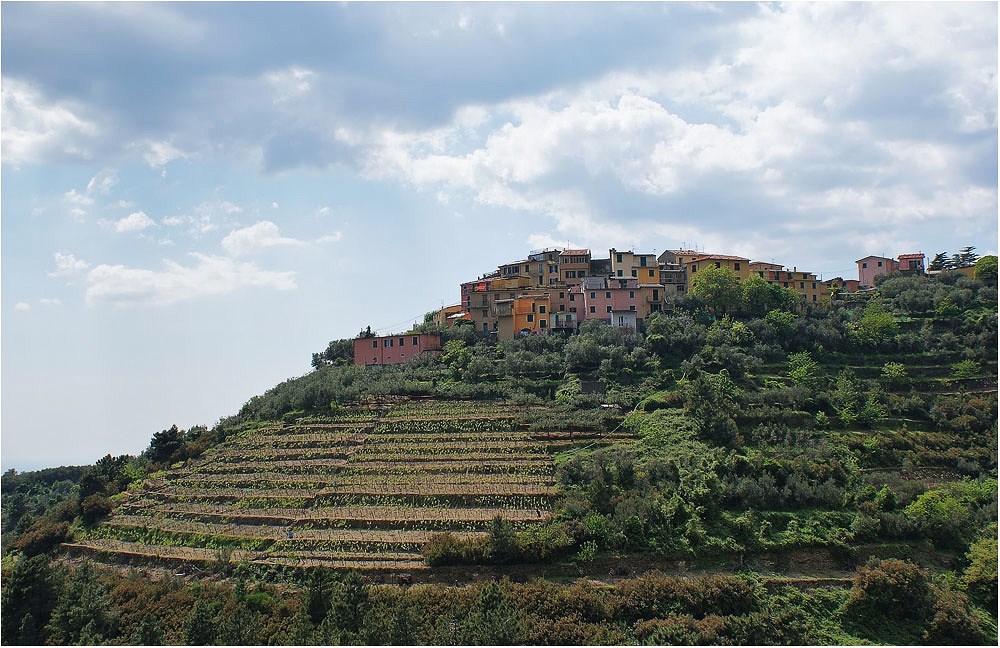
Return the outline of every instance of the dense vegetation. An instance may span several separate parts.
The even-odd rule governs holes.
[[[976,261],[976,275],[885,276],[873,293],[818,306],[791,300],[785,292],[708,271],[674,313],[653,316],[637,335],[588,320],[576,336],[535,336],[497,342],[461,325],[443,332],[443,353],[398,366],[363,368],[349,364],[350,341],[336,341],[313,357],[314,371],[251,399],[240,412],[210,429],[162,430],[141,457],[106,457],[93,466],[3,476],[4,642],[134,641],[140,630],[147,643],[194,641],[186,632],[209,628],[199,642],[492,643],[995,643],[997,582],[997,296],[995,263]],[[477,534],[432,536],[422,547],[426,564],[561,564],[581,574],[619,564],[627,575],[641,572],[640,558],[741,575],[671,578],[655,574],[620,580],[615,587],[503,582],[459,588],[422,585],[406,589],[369,586],[353,577],[316,576],[234,567],[243,578],[298,582],[303,589],[294,598],[280,597],[274,585],[147,583],[142,578],[55,566],[47,557],[60,543],[92,536],[128,491],[238,444],[255,430],[353,421],[358,406],[400,397],[496,401],[512,415],[523,435],[578,429],[615,431],[622,441],[557,447],[545,521],[514,527],[499,517]],[[813,582],[802,591],[768,573],[801,557],[800,575],[828,571],[832,582]],[[98,597],[106,617],[87,628],[63,597]],[[130,610],[122,588],[132,588],[155,602],[148,609]],[[224,635],[234,617],[257,634]]]

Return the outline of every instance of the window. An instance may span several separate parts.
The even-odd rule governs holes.
[[[721,268],[721,262],[715,262],[714,264],[715,268]]]
[[[392,339],[389,339],[385,340],[385,346],[386,348],[390,348],[393,347],[393,341]]]
[[[560,312],[564,312],[566,309],[565,305],[564,304],[560,304],[559,306],[559,310]]]
[[[815,302],[817,301],[817,297],[814,293],[812,296],[812,301]]]
[[[595,313],[596,311],[596,310],[595,306],[590,306],[589,308],[589,312],[591,313]]]
[[[539,308],[539,313],[544,314],[546,313],[546,306],[544,305],[540,305]]]
[[[612,313],[612,306],[608,305],[606,308],[607,313]]]
[[[652,300],[655,302],[659,301],[659,294],[658,289],[654,289],[652,292]]]
[[[867,269],[868,266],[867,262],[863,262],[862,264],[862,268]]]
[[[693,264],[692,267],[692,273],[693,273],[697,272],[698,266],[697,268],[697,264]]]
[[[763,278],[764,276],[764,272],[762,271],[758,271],[758,273],[759,277]]]
[[[611,297],[611,292],[605,292],[605,297],[606,299],[610,299]]]
[[[648,276],[651,278],[655,277],[654,271],[655,270],[651,269],[649,270],[648,271]]]
[[[816,287],[816,282],[812,282],[812,289],[816,289],[817,285]]]
[[[641,256],[640,259],[640,266],[642,267],[646,267],[647,265],[647,259],[645,256]]]
[[[569,278],[576,278],[576,271],[567,271],[566,273],[566,277]]]
[[[560,292],[559,294],[559,298],[562,299],[565,297],[565,293],[564,292]]]
[[[572,302],[576,301],[575,300],[575,295],[574,293],[570,293],[569,297],[569,301]]]
[[[412,338],[412,342],[414,346],[417,346],[418,344],[418,338],[419,337],[415,336]]]
[[[623,256],[621,253],[617,253],[616,256],[616,262],[618,263],[622,263],[623,261]]]
[[[677,292],[682,292],[685,290],[685,286],[682,284],[676,287]]]
[[[635,310],[636,312],[636,306],[634,305],[630,305],[629,310],[634,312]]]
[[[629,298],[631,299],[635,299],[635,292],[633,291],[629,291]]]
[[[576,307],[570,307],[569,310],[569,312],[574,313],[578,312],[577,311]]]
[[[877,264],[878,267],[882,267],[883,266],[883,262],[882,261],[878,261]]]
[[[545,319],[540,319],[539,324],[539,328],[543,329],[547,328],[547,320]]]
[[[377,340],[373,340],[372,343],[372,348],[378,348],[378,342]]]
[[[596,293],[592,291],[590,294],[590,298],[593,299],[597,298],[596,297]]]
[[[404,346],[405,342],[405,338],[401,337],[399,339],[399,346]]]
[[[790,286],[786,280],[784,283],[783,281],[783,287],[787,288]]]
[[[534,315],[532,314],[528,314],[527,317],[527,322],[532,323],[530,322],[534,322]]]
[[[734,262],[734,270],[740,270],[740,263],[738,262]]]
[[[618,271],[617,269],[617,276],[619,277],[623,276],[623,270],[619,269]]]
[[[632,277],[637,277],[637,269],[632,269],[631,274]]]

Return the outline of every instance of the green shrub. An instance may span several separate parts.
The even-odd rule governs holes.
[[[891,558],[883,560],[872,557],[867,564],[857,569],[849,595],[848,610],[861,618],[880,617],[902,620],[924,619],[931,606],[930,584],[927,573],[918,566],[910,562]]]

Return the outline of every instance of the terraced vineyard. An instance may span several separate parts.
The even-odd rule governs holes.
[[[548,519],[554,497],[553,454],[577,446],[603,445],[629,439],[625,432],[604,433],[597,430],[528,430],[517,422],[518,409],[503,402],[401,401],[347,408],[330,420],[260,424],[241,431],[183,467],[146,480],[141,490],[127,493],[108,520],[71,547],[113,560],[137,558],[189,562],[213,561],[229,551],[231,560],[266,564],[388,570],[424,569],[420,550],[432,535],[446,530],[460,537],[484,536],[490,522],[498,515],[519,528]]]

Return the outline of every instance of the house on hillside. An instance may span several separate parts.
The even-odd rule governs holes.
[[[858,269],[858,279],[860,288],[866,288],[874,286],[874,281],[876,277],[895,271],[899,269],[899,262],[893,259],[879,256],[871,255],[858,260],[856,262]]]
[[[353,343],[353,352],[354,364],[367,366],[403,364],[422,354],[427,353],[436,355],[441,353],[441,338],[439,333],[411,333],[397,335],[369,337],[357,337]]]
[[[897,257],[898,261],[898,270],[905,275],[920,275],[925,274],[925,255],[922,253],[912,253],[908,254],[902,254]]]

